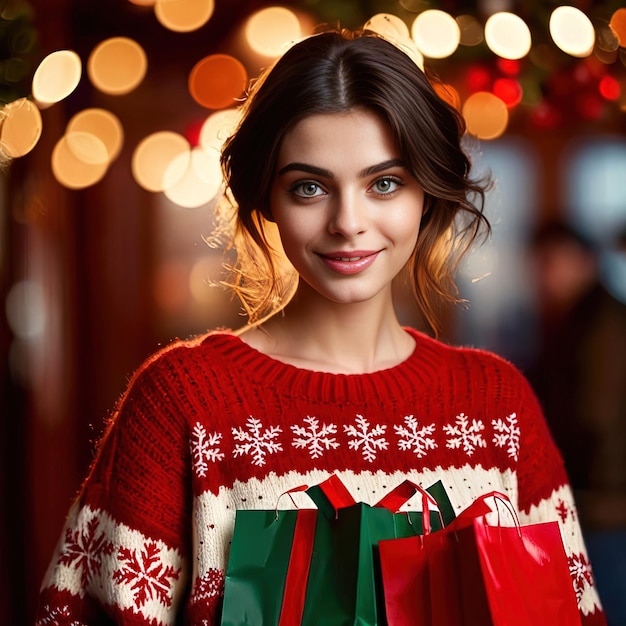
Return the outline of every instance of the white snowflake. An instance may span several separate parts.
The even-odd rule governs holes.
[[[41,616],[36,623],[36,626],[59,626],[63,625],[72,626],[85,626],[84,623],[77,620],[67,621],[71,616],[69,607],[66,605],[59,607],[53,608],[48,605],[44,605]]]
[[[517,418],[515,412],[504,419],[491,420],[495,433],[492,441],[499,447],[506,447],[508,455],[516,461],[518,460],[520,445],[520,431]]]
[[[477,447],[486,447],[486,443],[481,433],[484,429],[483,421],[474,419],[470,422],[469,417],[462,413],[456,417],[456,425],[444,425],[443,429],[446,434],[450,436],[447,440],[446,446],[450,449],[457,449],[462,447],[468,456],[471,456]]]
[[[435,423],[425,426],[419,427],[419,421],[412,415],[404,417],[405,425],[394,425],[394,429],[399,436],[398,446],[400,450],[412,450],[419,459],[426,456],[428,450],[436,448],[437,444],[433,438],[428,436],[433,434],[435,430]]]
[[[197,475],[201,477],[205,477],[208,470],[208,462],[214,462],[221,461],[225,455],[221,452],[218,446],[223,434],[215,432],[208,435],[205,427],[200,422],[196,422],[191,435],[190,445],[193,462]]]
[[[304,420],[305,426],[293,425],[290,427],[296,437],[293,440],[292,445],[299,449],[307,448],[312,459],[320,458],[323,454],[324,450],[335,449],[340,446],[335,437],[329,436],[337,433],[337,428],[335,424],[323,424],[320,429],[319,420],[315,417],[307,416]]]
[[[593,579],[590,564],[584,554],[580,553],[568,556],[568,564],[570,573],[576,594],[579,601],[587,588],[593,586]]]
[[[371,463],[374,461],[377,455],[377,450],[387,449],[388,445],[387,441],[383,436],[386,430],[386,425],[377,425],[370,430],[370,423],[361,415],[357,414],[356,419],[356,425],[344,425],[345,432],[354,439],[349,440],[348,444],[351,449],[358,450],[362,447],[362,452],[364,459]]]
[[[264,430],[261,421],[251,416],[247,421],[247,431],[242,428],[232,428],[232,432],[235,440],[243,443],[235,445],[234,452],[235,457],[248,454],[253,457],[252,464],[259,466],[263,466],[266,462],[265,455],[282,451],[282,444],[278,442],[274,441],[282,431],[281,427],[275,426]]]

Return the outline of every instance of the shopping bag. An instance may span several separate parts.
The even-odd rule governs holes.
[[[289,626],[323,624],[374,626],[385,623],[381,594],[377,545],[381,538],[399,537],[422,532],[423,523],[427,529],[442,526],[438,514],[423,516],[422,511],[398,513],[396,509],[418,490],[404,482],[374,506],[356,502],[336,475],[311,488],[299,487],[294,490],[305,490],[318,508],[293,510],[253,510],[237,511],[232,543],[227,567],[221,625],[226,626],[254,625]],[[431,487],[443,502],[443,509],[452,509],[440,484]]]
[[[418,537],[381,542],[381,563],[385,593],[388,586],[385,574],[385,555],[389,546],[411,563],[404,566],[405,589],[402,602],[387,610],[388,626],[535,626],[542,624],[557,624],[561,626],[580,626],[581,622],[558,522],[521,525],[509,500],[502,494],[493,492],[478,499],[443,530]],[[498,502],[506,505],[514,522],[513,526],[505,525],[499,514]],[[495,524],[487,522],[487,514],[495,514],[498,520]],[[486,503],[491,498],[496,510]]]
[[[561,626],[581,626],[581,619],[558,521],[521,526],[510,502],[501,495],[495,495],[495,503],[503,502],[513,515],[514,526],[489,525],[484,516],[475,518],[471,529],[464,530],[459,540],[459,551],[470,560],[478,556],[491,619],[494,626],[535,626],[539,624],[557,624]],[[470,563],[470,569],[479,569]],[[468,550],[462,551],[464,542]]]
[[[436,550],[439,543],[439,536],[441,532],[431,533],[432,528],[426,524],[422,533],[404,536],[403,538],[382,540],[379,544],[379,552],[381,571],[381,583],[384,599],[386,616],[389,626],[429,626],[436,623],[432,619],[430,598],[431,574],[429,567],[429,553]],[[435,497],[440,523],[433,528],[439,529],[452,523],[455,518],[454,511],[447,497]],[[432,494],[445,492],[440,480],[434,489],[428,488]],[[422,500],[422,507],[424,511],[430,502]],[[423,545],[427,537],[429,541],[429,552]]]

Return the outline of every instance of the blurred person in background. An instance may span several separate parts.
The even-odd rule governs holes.
[[[601,266],[602,250],[565,221],[559,220],[540,225],[531,241],[531,258],[536,282],[540,338],[535,360],[527,373],[543,407],[550,428],[563,456],[579,508],[580,519],[603,604],[611,626],[626,625],[626,475],[626,304],[612,293],[602,275]],[[622,264],[626,266],[626,230],[614,238],[613,254],[622,255]],[[621,297],[626,293],[626,277],[621,269],[622,290]]]

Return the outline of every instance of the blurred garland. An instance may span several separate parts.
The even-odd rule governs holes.
[[[553,41],[549,31],[549,22],[552,11],[564,3],[557,0],[546,1],[482,0],[475,1],[431,0],[345,0],[340,3],[333,0],[302,0],[292,3],[314,12],[319,24],[352,28],[359,28],[376,13],[388,13],[401,17],[409,27],[422,10],[439,9],[449,12],[453,17],[468,16],[466,23],[474,22],[479,28],[474,31],[480,33],[471,45],[461,45],[451,57],[439,60],[426,59],[428,68],[459,91],[462,99],[477,90],[496,91],[496,82],[516,81],[523,91],[522,101],[511,109],[512,121],[530,122],[533,127],[548,128],[563,125],[626,119],[626,50],[609,27],[609,22],[614,12],[625,7],[622,0],[607,0],[600,2],[571,2],[588,16],[596,30],[596,43],[593,55],[585,58],[573,57],[560,50]],[[532,49],[526,57],[514,62],[501,59],[490,50],[482,38],[482,27],[488,16],[499,10],[512,11],[525,21],[532,33]]]
[[[35,68],[38,37],[33,20],[34,12],[27,0],[0,0],[0,106],[30,94],[32,76]]]

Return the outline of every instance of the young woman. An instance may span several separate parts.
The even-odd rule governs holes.
[[[97,459],[70,514],[42,588],[39,624],[217,624],[235,510],[245,508],[274,508],[280,494],[297,485],[314,484],[336,472],[357,500],[373,503],[405,477],[427,486],[441,478],[457,512],[484,492],[507,492],[524,523],[559,520],[585,625],[604,623],[563,465],[529,385],[512,365],[485,351],[450,347],[399,323],[394,307],[391,281],[403,273],[411,286],[424,320],[436,331],[439,308],[454,297],[453,273],[460,254],[481,230],[484,187],[470,177],[470,163],[460,144],[465,127],[458,113],[438,97],[419,67],[400,48],[372,33],[327,32],[309,38],[291,48],[252,89],[240,126],[224,147],[223,158],[238,257],[231,282],[244,303],[252,323],[238,332],[216,331],[191,341],[175,343],[146,362],[135,375],[99,447]]]

